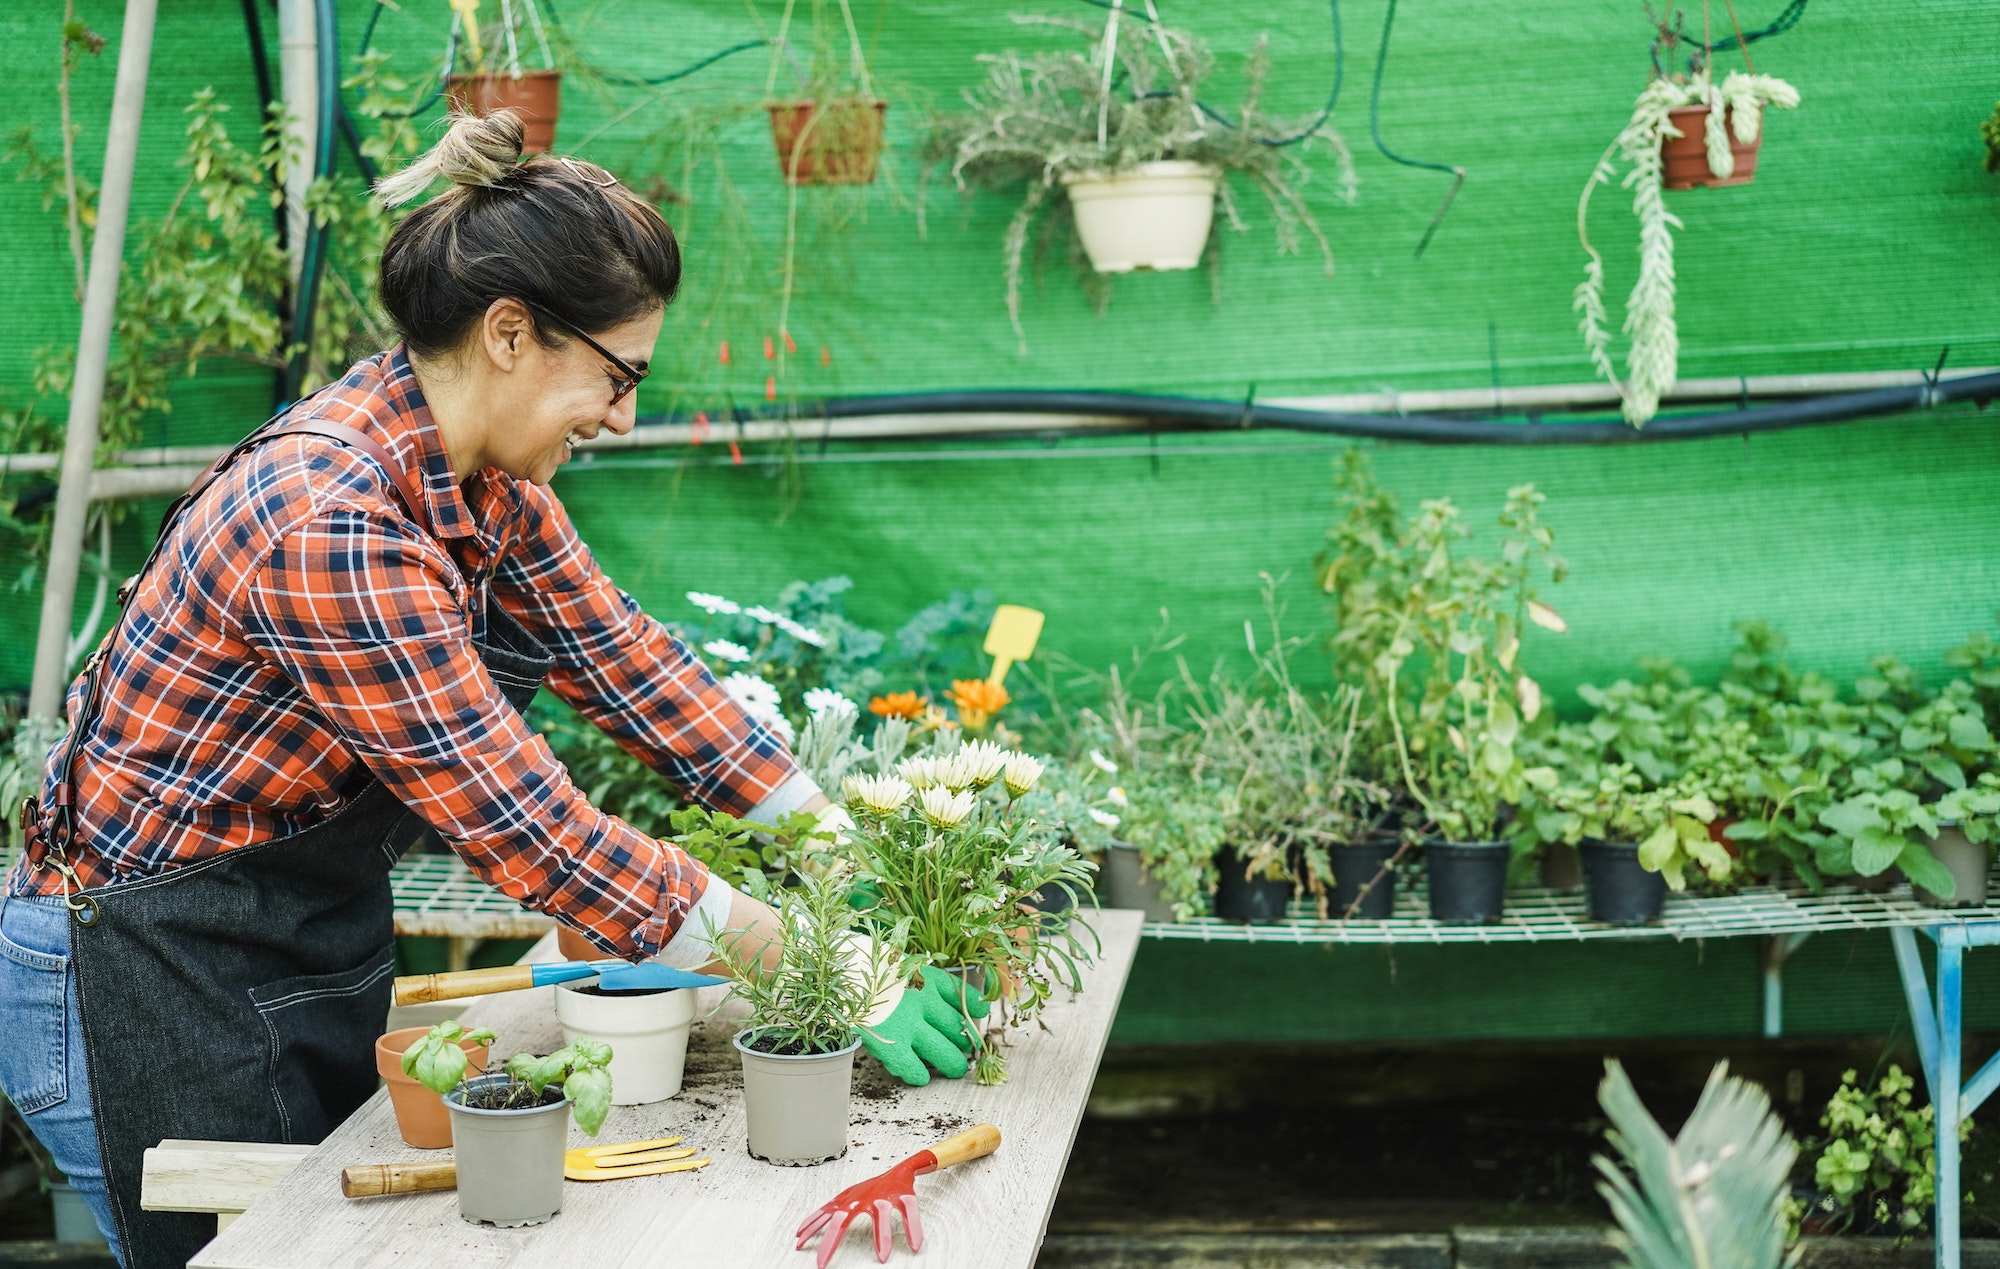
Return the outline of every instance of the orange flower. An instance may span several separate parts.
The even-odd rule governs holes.
[[[960,724],[967,730],[977,732],[984,729],[991,715],[1010,703],[1011,698],[1003,686],[978,679],[955,680],[952,689],[944,695],[957,707]]]
[[[870,712],[885,718],[901,718],[914,720],[922,716],[927,706],[915,690],[873,697],[869,705]]]

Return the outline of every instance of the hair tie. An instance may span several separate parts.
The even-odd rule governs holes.
[[[593,176],[584,163],[567,156],[559,156],[559,161],[566,165],[584,181],[600,188],[609,188],[619,184],[618,179],[607,171],[594,165],[588,165],[603,176],[601,180]]]

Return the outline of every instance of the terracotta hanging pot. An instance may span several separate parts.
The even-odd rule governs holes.
[[[847,97],[827,102],[803,101],[772,102],[767,105],[780,172],[789,185],[873,184],[883,145],[887,101]]]
[[[543,153],[552,149],[560,113],[560,85],[562,72],[555,70],[524,70],[517,75],[486,73],[451,76],[448,90],[453,110],[484,116],[501,109],[512,109],[522,118],[525,133],[523,149],[525,154]]]
[[[1746,145],[1736,138],[1733,127],[1733,110],[1726,112],[1724,126],[1728,132],[1731,151],[1734,158],[1734,172],[1726,178],[1715,175],[1708,162],[1706,131],[1710,109],[1707,105],[1673,109],[1669,116],[1673,126],[1683,134],[1678,137],[1667,136],[1662,139],[1663,187],[1669,190],[1684,190],[1702,186],[1727,186],[1748,183],[1754,178],[1763,134],[1761,128],[1756,140]]]

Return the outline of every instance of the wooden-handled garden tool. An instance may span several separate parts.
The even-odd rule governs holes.
[[[592,1182],[696,1170],[711,1163],[711,1158],[692,1158],[699,1152],[694,1148],[673,1149],[683,1138],[678,1137],[566,1150],[564,1174],[568,1180]],[[342,1169],[341,1193],[350,1199],[395,1194],[451,1190],[457,1186],[454,1161],[420,1163],[357,1165]]]
[[[803,1250],[816,1232],[819,1236],[816,1269],[825,1269],[850,1224],[865,1210],[872,1218],[877,1263],[887,1263],[893,1244],[893,1213],[902,1210],[907,1240],[913,1254],[922,1248],[922,1234],[914,1185],[915,1177],[994,1153],[1001,1141],[999,1129],[991,1123],[976,1126],[916,1154],[876,1176],[848,1187],[811,1215],[797,1231],[797,1249]]]
[[[399,977],[394,980],[394,1002],[399,1005],[449,1000],[495,992],[524,989],[599,975],[599,990],[609,993],[635,992],[720,985],[729,980],[650,962],[634,965],[616,959],[519,965]]]

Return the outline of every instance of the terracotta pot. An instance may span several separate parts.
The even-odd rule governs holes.
[[[450,1121],[441,1096],[403,1072],[401,1062],[404,1052],[428,1033],[428,1027],[412,1027],[389,1032],[378,1038],[374,1047],[378,1073],[387,1083],[399,1130],[406,1143],[416,1148],[441,1149],[452,1145]],[[486,1045],[461,1041],[460,1046],[468,1056],[468,1076],[483,1071],[489,1056]]]
[[[1702,186],[1730,186],[1751,182],[1755,173],[1763,134],[1760,127],[1758,139],[1746,145],[1737,140],[1733,131],[1733,119],[1725,115],[1725,127],[1730,128],[1730,146],[1734,161],[1734,172],[1728,177],[1717,177],[1710,168],[1707,155],[1706,130],[1710,107],[1696,106],[1670,111],[1670,122],[1684,135],[1662,139],[1663,187],[1669,190],[1684,190]]]
[[[804,101],[775,102],[767,104],[778,163],[788,185],[873,184],[883,144],[886,101],[851,98],[828,102]]]
[[[451,76],[448,91],[454,110],[485,116],[501,109],[514,110],[524,122],[524,154],[542,153],[552,149],[560,113],[560,84],[562,72],[555,70],[524,70],[517,76],[487,73]]]

